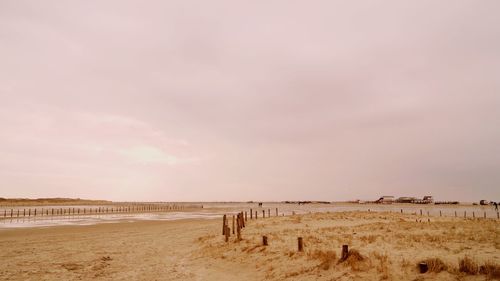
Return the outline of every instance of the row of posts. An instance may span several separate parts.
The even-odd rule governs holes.
[[[483,214],[483,218],[485,219],[487,218],[486,211],[484,211]],[[475,211],[472,211],[472,218],[476,218]],[[467,211],[464,211],[463,215],[465,219],[466,217],[467,219]],[[454,213],[454,217],[458,217],[457,211],[455,209]],[[500,219],[500,214],[497,210],[496,215],[497,213],[497,219]],[[442,215],[443,215],[441,210],[439,210],[439,216],[442,217]],[[424,215],[423,214],[423,212],[421,208],[420,210],[420,216]],[[430,212],[428,210],[427,212],[427,216],[430,216]],[[400,211],[403,215],[403,209],[402,209]]]
[[[222,234],[225,238],[225,241],[228,242],[231,235],[231,228],[233,236],[236,232],[238,242],[241,240],[241,231],[245,226],[246,222],[248,219],[248,215],[247,211],[243,211],[236,214],[237,215],[232,215],[232,229],[228,224],[228,219],[226,214],[223,215],[222,230]],[[250,219],[258,219],[258,210],[254,214],[253,208],[249,210],[250,215]],[[267,211],[267,217],[271,217],[271,211],[269,208]],[[265,218],[266,216],[266,211],[262,209],[262,217]],[[278,208],[276,208],[275,211],[276,216],[278,216]]]
[[[85,208],[55,208],[47,209],[41,208],[41,210],[36,209],[19,209],[15,210],[11,208],[9,213],[7,209],[4,210],[3,218],[23,217],[40,216],[70,215],[91,214],[119,213],[142,212],[170,211],[173,210],[182,210],[189,206],[177,205],[140,205],[136,206],[107,207]]]

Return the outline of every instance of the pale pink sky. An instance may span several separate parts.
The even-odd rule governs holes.
[[[119,200],[191,201],[206,200],[318,200],[375,199],[381,195],[410,196],[434,195],[437,200],[500,200],[500,1],[420,1],[93,1],[39,1],[1,0],[0,8],[0,197],[74,197]]]

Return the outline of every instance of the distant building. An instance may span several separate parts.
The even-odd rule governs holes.
[[[389,204],[392,204],[394,201],[394,196],[384,196],[380,197],[377,201],[376,199],[375,203]]]
[[[417,199],[413,202],[415,203],[420,204],[430,204],[434,202],[433,197],[431,196],[424,196],[423,199]]]
[[[398,203],[415,203],[413,202],[417,199],[414,197],[400,197],[395,201]]]

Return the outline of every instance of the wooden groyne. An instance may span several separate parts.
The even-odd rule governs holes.
[[[133,204],[129,205],[113,205],[84,207],[69,207],[49,208],[45,207],[23,208],[18,208],[4,209],[2,215],[0,212],[0,219],[23,218],[47,217],[51,216],[55,217],[59,216],[98,215],[114,214],[137,213],[166,212],[177,211],[182,211],[203,208],[203,205],[195,204]]]

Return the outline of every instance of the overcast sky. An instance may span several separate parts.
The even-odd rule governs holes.
[[[0,197],[73,197],[119,200],[191,201],[234,200],[324,200],[375,199],[382,195],[407,196],[435,195],[436,200],[500,200],[500,1],[421,0],[417,1],[103,1],[40,1],[0,0]]]

